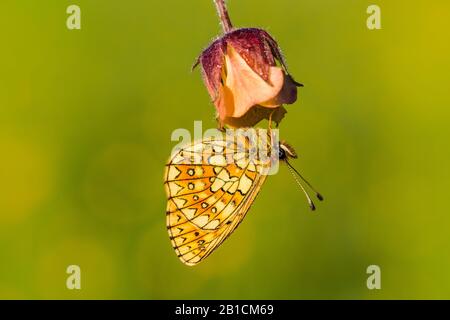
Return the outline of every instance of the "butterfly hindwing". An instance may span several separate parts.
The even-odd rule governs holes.
[[[166,167],[165,177],[165,185],[168,198],[167,213],[167,227],[172,244],[180,260],[187,265],[194,265],[210,255],[238,226],[244,217],[259,191],[267,175],[268,165],[257,160],[249,158],[245,149],[238,148],[236,143],[228,143],[223,139],[208,139],[182,148],[172,156]]]

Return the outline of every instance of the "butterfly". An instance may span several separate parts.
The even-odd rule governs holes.
[[[167,227],[172,246],[180,260],[188,266],[194,266],[207,257],[224,242],[239,225],[249,210],[276,161],[285,162],[307,198],[310,208],[314,210],[315,206],[311,198],[300,180],[306,183],[316,194],[320,201],[324,198],[290,165],[289,159],[297,158],[294,149],[285,142],[273,143],[273,136],[262,129],[239,129],[240,134],[234,134],[233,140],[228,136],[210,137],[187,145],[174,152],[166,165],[164,177],[164,183],[168,200],[167,204],[166,219]]]

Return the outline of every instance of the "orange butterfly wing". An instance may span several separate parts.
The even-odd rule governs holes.
[[[247,152],[240,150],[235,143],[229,143],[223,139],[216,140],[210,139],[189,145],[173,155],[166,167],[165,177],[165,187],[168,198],[167,213],[167,227],[172,244],[180,260],[187,265],[193,266],[207,257],[233,232],[244,218],[266,178],[270,167],[267,163],[250,158]]]

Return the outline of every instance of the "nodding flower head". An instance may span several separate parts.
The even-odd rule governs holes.
[[[256,28],[245,28],[232,30],[216,40],[206,49],[200,55],[195,66],[200,65],[205,85],[216,108],[220,127],[226,124],[233,126],[250,126],[269,116],[272,110],[278,108],[284,104],[293,104],[297,99],[297,87],[302,86],[289,75],[284,58],[277,43],[266,31]],[[245,115],[253,108],[252,116]]]

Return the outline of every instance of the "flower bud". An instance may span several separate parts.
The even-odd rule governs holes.
[[[298,83],[289,75],[284,58],[276,41],[265,30],[254,28],[243,28],[234,30],[215,40],[208,48],[203,51],[194,67],[199,64],[201,65],[204,82],[216,108],[220,127],[226,124],[233,126],[252,126],[264,118],[268,118],[274,109],[280,108],[283,104],[293,104],[297,99],[297,87],[302,85]],[[277,114],[283,115],[287,111],[283,109]]]

